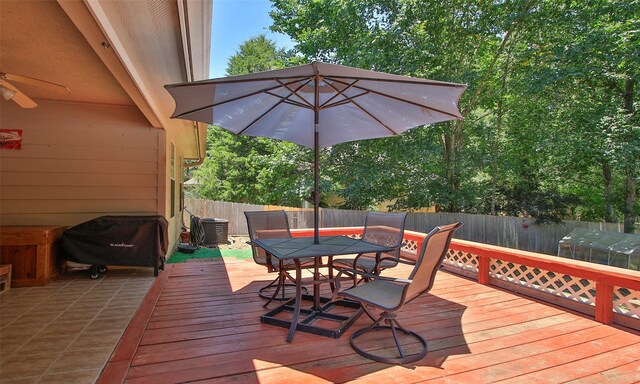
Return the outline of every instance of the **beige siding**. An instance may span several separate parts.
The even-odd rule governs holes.
[[[2,103],[1,126],[5,129],[23,129],[23,142],[21,150],[0,150],[0,224],[5,225],[40,225],[59,224],[74,225],[101,215],[114,214],[163,214],[164,185],[158,182],[166,177],[160,173],[164,167],[164,133],[152,127],[136,107],[93,105],[55,102],[38,100],[39,107],[30,110],[15,107],[14,103]]]

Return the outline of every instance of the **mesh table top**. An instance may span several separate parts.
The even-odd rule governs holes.
[[[301,258],[353,254],[384,252],[392,250],[392,248],[371,243],[362,240],[341,236],[320,236],[318,244],[314,244],[314,237],[286,238],[256,239],[252,242],[257,246],[262,248],[276,258],[283,260],[291,260]]]

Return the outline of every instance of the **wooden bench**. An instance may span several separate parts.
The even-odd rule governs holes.
[[[11,287],[11,264],[1,264],[0,267],[0,293],[1,293],[7,290]]]
[[[16,287],[37,286],[46,285],[61,273],[62,265],[62,257],[59,244],[62,235],[67,227],[63,226],[1,226],[0,231],[0,264],[11,264],[11,286]]]

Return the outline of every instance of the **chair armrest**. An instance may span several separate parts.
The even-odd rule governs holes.
[[[334,279],[335,281],[335,289],[331,298],[331,302],[335,302],[340,294],[340,289],[341,285],[340,280],[340,276],[344,273],[350,273],[354,280],[354,284],[355,286],[356,276],[359,275],[363,277],[372,279],[377,280],[381,280],[400,284],[407,285],[412,283],[412,279],[407,279],[390,277],[382,276],[364,272],[356,269],[350,268],[346,268],[340,270]]]
[[[356,269],[346,268],[341,270],[336,276],[336,281],[342,273],[345,272],[359,275],[363,277],[373,279],[399,283],[404,284],[411,284],[413,280],[409,279],[398,278],[392,277],[382,276],[361,271]]]
[[[379,268],[384,260],[388,260],[396,263],[396,266],[398,262],[399,264],[399,258],[395,257],[383,257],[379,259],[374,266],[373,271],[379,271]]]

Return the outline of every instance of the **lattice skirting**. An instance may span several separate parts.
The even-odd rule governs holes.
[[[562,274],[531,267],[524,265],[492,259],[490,266],[490,277],[539,291],[583,304],[595,306],[596,287],[594,282],[565,274]]]
[[[466,252],[450,249],[449,250],[442,263],[443,269],[469,277],[477,277],[478,271],[478,255],[473,254]]]
[[[614,312],[620,314],[631,317],[636,319],[640,319],[640,291],[636,291],[616,286],[613,291],[614,295],[614,299],[613,308]]]

